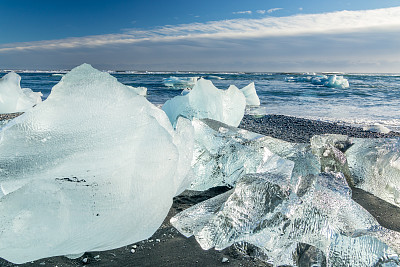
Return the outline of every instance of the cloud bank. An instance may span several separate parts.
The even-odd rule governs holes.
[[[0,68],[20,68],[25,65],[29,68],[70,68],[86,61],[99,68],[106,69],[173,70],[208,70],[271,71],[333,71],[388,72],[400,71],[400,7],[360,11],[344,11],[320,14],[309,14],[284,17],[266,17],[259,19],[238,19],[176,25],[168,25],[147,30],[130,29],[122,33],[53,40],[0,45]]]
[[[400,27],[400,7],[360,11],[344,11],[320,14],[314,14],[298,15],[286,17],[268,17],[260,19],[239,19],[175,25],[169,25],[148,30],[130,30],[123,34],[113,34],[90,36],[85,37],[23,43],[6,44],[0,46],[0,53],[5,53],[11,51],[17,51],[43,49],[61,49],[83,47],[91,47],[121,44],[136,43],[146,41],[167,41],[183,39],[224,38],[235,38],[240,39],[277,36],[291,36],[323,33],[327,34],[332,33],[345,33],[355,31],[361,31],[376,27]]]

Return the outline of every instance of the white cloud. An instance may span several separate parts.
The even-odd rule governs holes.
[[[257,10],[256,12],[260,14],[265,14],[266,12],[266,10]]]
[[[394,7],[392,8],[358,11],[346,11],[318,14],[303,14],[285,17],[270,17],[259,19],[238,19],[186,24],[164,26],[148,30],[131,30],[127,31],[123,34],[117,34],[99,35],[76,38],[68,38],[56,40],[19,43],[0,45],[0,53],[5,53],[15,51],[26,51],[42,49],[63,49],[85,47],[92,47],[109,46],[121,44],[134,44],[147,41],[156,42],[183,40],[226,39],[226,38],[243,39],[269,37],[286,36],[312,35],[319,34],[358,32],[367,30],[376,27],[382,27],[386,28],[391,27],[400,27],[400,7]]]
[[[267,9],[267,13],[272,13],[279,10],[282,10],[284,8],[273,8],[268,10]]]
[[[238,12],[233,12],[233,14],[252,14],[252,11],[236,11]]]
[[[299,11],[302,11],[303,9],[303,7],[299,7]]]

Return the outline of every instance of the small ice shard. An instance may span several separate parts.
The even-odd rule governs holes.
[[[192,162],[191,183],[190,190],[206,190],[214,186],[227,185],[234,186],[237,180],[243,175],[249,173],[255,173],[276,170],[285,170],[293,174],[292,178],[295,184],[298,184],[299,190],[302,186],[302,179],[310,175],[318,174],[320,170],[320,166],[318,160],[311,152],[308,145],[304,144],[294,144],[227,125],[218,121],[207,119],[198,120],[194,119],[192,123],[195,133],[195,140],[194,157]]]
[[[146,96],[147,94],[147,88],[145,87],[137,87],[129,86],[130,85],[126,86],[131,89],[137,94],[142,96]]]
[[[178,89],[193,88],[199,78],[200,77],[176,77],[172,76],[168,78],[164,78],[163,81],[164,85],[172,89]]]
[[[229,125],[237,127],[239,124],[243,117],[246,104],[246,100],[244,95],[236,86],[231,86],[226,90],[219,89],[214,86],[211,81],[200,79],[188,94],[181,96],[177,96],[165,102],[162,108],[168,116],[174,126],[179,115],[189,119],[196,118],[208,118],[220,121]]]
[[[162,223],[172,205],[172,198],[182,190],[192,157],[193,138],[191,122],[180,117],[175,131],[164,112],[122,84],[109,74],[94,69],[89,65],[83,64],[65,75],[53,89],[46,101],[10,122],[0,130],[0,184],[4,194],[0,200],[0,257],[15,263],[22,263],[45,257],[60,255],[74,255],[87,251],[95,251],[111,249],[134,243],[150,237]]]
[[[399,233],[381,227],[369,213],[351,199],[351,192],[343,175],[330,173],[309,177],[310,181],[302,196],[296,194],[291,183],[291,177],[284,173],[261,173],[244,175],[237,183],[235,188],[221,195],[198,204],[178,214],[171,219],[171,223],[181,232],[187,236],[194,235],[200,246],[204,249],[214,248],[219,250],[239,242],[246,242],[259,248],[275,266],[286,265],[297,266],[296,252],[299,244],[309,244],[325,255],[327,266],[374,266],[379,263],[400,263],[398,255],[400,248]]]
[[[379,133],[384,133],[386,134],[390,132],[390,129],[386,127],[385,126],[378,123],[375,124],[366,126],[363,127],[363,130],[368,131]]]
[[[239,90],[245,95],[246,99],[246,104],[249,106],[260,106],[260,101],[258,96],[256,92],[254,82],[253,82],[248,85],[244,87],[241,89]]]
[[[28,88],[21,88],[20,85],[21,77],[17,74],[13,72],[10,72],[0,79],[0,113],[8,113],[23,112],[31,108],[42,101],[41,96],[43,95],[39,92],[34,92]]]

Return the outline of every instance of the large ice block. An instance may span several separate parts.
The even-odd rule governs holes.
[[[187,236],[193,235],[203,249],[223,249],[235,243],[249,243],[259,248],[261,252],[265,254],[268,261],[276,266],[285,265],[297,266],[300,255],[295,255],[299,244],[307,244],[313,246],[325,255],[327,266],[374,266],[378,264],[391,263],[400,264],[398,256],[400,249],[400,234],[396,232],[381,227],[369,213],[351,199],[351,191],[342,174],[326,173],[315,176],[309,176],[309,186],[305,188],[302,196],[296,195],[290,176],[284,173],[268,173],[248,174],[240,179],[235,188],[224,194],[196,205],[180,213],[171,219],[171,223],[181,232]]]
[[[194,157],[192,163],[192,183],[190,189],[195,190],[205,190],[212,187],[222,185],[227,185],[234,186],[237,181],[243,174],[270,171],[274,169],[293,171],[292,175],[293,183],[298,185],[296,190],[301,190],[303,179],[308,176],[318,174],[320,170],[320,166],[318,160],[311,152],[308,145],[291,143],[274,138],[262,135],[227,125],[218,121],[207,119],[198,120],[194,119],[192,122],[195,132],[195,146]]]
[[[55,255],[76,255],[87,251],[113,249],[150,237],[162,223],[172,203],[172,198],[181,191],[192,159],[193,135],[190,121],[183,119],[178,120],[176,132],[172,127],[165,113],[108,74],[94,69],[85,63],[65,75],[53,89],[47,100],[4,126],[0,133],[0,183],[1,187],[0,210],[0,256],[17,264]]]
[[[253,82],[248,85],[244,87],[241,89],[239,90],[245,95],[246,99],[246,104],[250,106],[260,106],[260,101],[255,89],[255,85],[254,82]]]
[[[168,116],[174,126],[179,115],[189,119],[196,118],[208,118],[220,121],[229,125],[237,127],[242,119],[243,117],[246,104],[246,99],[243,93],[236,86],[231,86],[226,90],[222,90],[215,87],[211,81],[203,79],[199,79],[193,88],[188,94],[181,96],[177,96],[165,102],[162,108]]]
[[[13,72],[10,72],[0,79],[0,113],[9,113],[22,112],[27,110],[31,108],[42,101],[41,96],[43,95],[39,92],[34,92],[28,88],[21,88],[20,85],[21,77],[17,74]]]

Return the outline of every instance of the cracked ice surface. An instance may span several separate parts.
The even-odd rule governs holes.
[[[318,160],[311,152],[308,145],[291,143],[274,138],[262,135],[227,125],[217,121],[209,119],[205,119],[199,120],[195,119],[191,122],[194,127],[195,137],[195,142],[194,157],[192,163],[192,183],[190,189],[195,190],[206,190],[214,186],[227,185],[234,186],[237,180],[244,174],[277,170],[289,172],[292,174],[293,183],[296,184],[296,190],[301,190],[303,183],[308,175],[314,175],[319,173],[320,167]]]
[[[303,192],[302,196],[297,195],[293,190],[290,176],[282,173],[245,174],[238,182],[235,188],[221,195],[198,204],[180,213],[171,219],[171,223],[182,233],[187,236],[194,235],[196,239],[203,249],[217,248],[222,249],[238,242],[246,242],[259,248],[267,256],[269,261],[275,265],[297,265],[296,250],[300,243],[311,245],[325,254],[327,266],[374,266],[379,263],[387,263],[400,264],[397,254],[400,250],[400,234],[396,232],[381,227],[369,213],[351,199],[351,191],[346,182],[344,176],[340,174],[326,173],[315,176],[309,176],[308,186]]]
[[[189,120],[180,119],[175,132],[165,113],[108,74],[93,69],[90,65],[84,64],[72,70],[55,86],[46,101],[5,125],[0,132],[0,181],[2,194],[0,198],[0,256],[16,264],[56,255],[76,255],[86,251],[116,248],[150,237],[166,217],[172,203],[172,197],[181,191],[192,157],[192,127]]]
[[[198,118],[208,118],[220,121],[229,125],[237,127],[243,118],[246,104],[246,99],[244,95],[237,87],[232,85],[226,90],[222,90],[215,87],[211,81],[203,79],[199,79],[190,92],[182,96],[177,96],[165,102],[162,108],[168,116],[174,126],[179,115],[189,119]]]
[[[31,108],[42,101],[41,96],[43,95],[39,92],[34,92],[28,88],[21,88],[20,85],[21,78],[17,73],[11,72],[2,77],[0,80],[0,113],[9,113],[22,112],[27,110]]]

